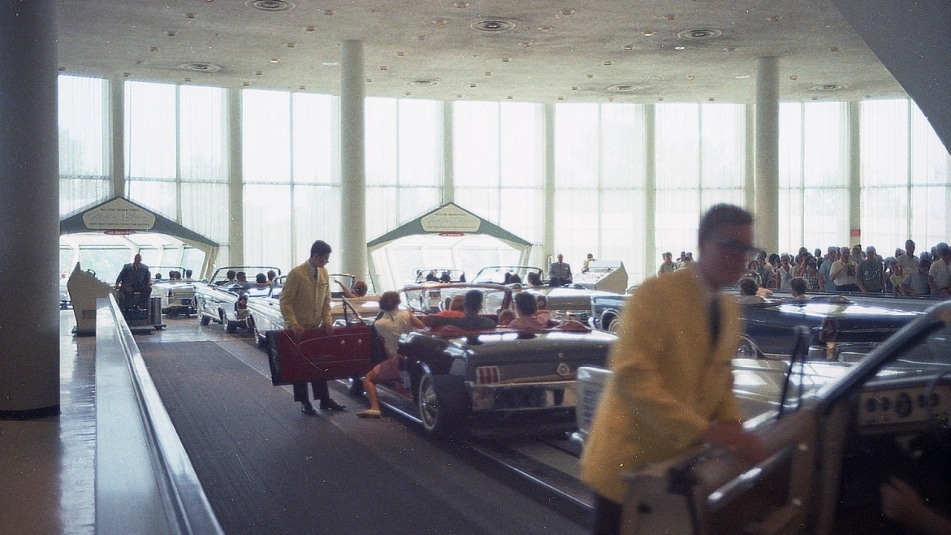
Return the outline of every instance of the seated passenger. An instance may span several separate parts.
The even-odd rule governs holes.
[[[497,323],[490,318],[480,315],[484,297],[481,291],[473,289],[466,292],[464,299],[464,316],[460,318],[432,315],[424,317],[424,323],[433,327],[448,325],[467,330],[495,329]]]
[[[539,287],[543,286],[543,282],[539,273],[534,271],[527,274],[527,280],[528,284],[535,287]]]
[[[811,297],[806,294],[807,290],[807,283],[803,277],[793,277],[790,281],[790,289],[792,296],[791,300],[798,301],[807,301]]]
[[[532,293],[523,292],[515,295],[514,299],[516,310],[518,317],[507,325],[510,328],[524,330],[533,330],[546,329],[551,318],[547,312],[538,312],[537,307],[537,299]]]
[[[236,281],[236,272],[233,270],[228,270],[226,273],[226,280],[216,282],[216,285],[222,286],[232,284]]]
[[[342,291],[345,298],[352,299],[366,296],[368,291],[368,285],[364,280],[358,279],[353,282],[352,288],[347,288],[343,282],[336,280]]]
[[[745,276],[740,279],[738,284],[739,288],[739,298],[736,300],[741,304],[755,304],[764,303],[765,299],[758,294],[759,286],[753,278]]]
[[[260,288],[265,288],[269,286],[269,281],[267,278],[266,274],[262,273],[258,273],[255,278],[255,285]]]
[[[463,294],[457,294],[448,299],[448,304],[446,308],[436,314],[436,316],[443,317],[448,317],[461,318],[465,316],[464,308],[465,298]]]
[[[379,307],[382,315],[374,322],[373,327],[382,339],[387,355],[387,359],[374,367],[363,379],[363,384],[370,406],[368,410],[358,412],[357,416],[363,418],[379,418],[381,414],[376,384],[399,380],[399,365],[398,342],[402,334],[425,328],[423,322],[408,310],[399,310],[400,298],[399,293],[394,291],[387,291],[382,294],[379,300]]]
[[[249,288],[253,285],[247,280],[247,276],[244,271],[236,272],[236,283],[244,288]]]
[[[511,309],[504,309],[499,313],[498,318],[498,327],[508,327],[512,321],[516,320],[516,313]]]

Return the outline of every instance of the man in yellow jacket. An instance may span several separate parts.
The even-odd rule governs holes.
[[[330,245],[320,239],[312,244],[309,260],[291,270],[286,278],[279,298],[280,308],[284,321],[285,327],[293,330],[295,336],[299,337],[306,329],[323,328],[329,336],[333,331],[333,323],[330,306],[331,294],[329,283],[329,275],[325,267],[332,251]],[[320,400],[320,409],[341,411],[346,408],[334,401],[330,396],[326,380],[311,381],[314,399]],[[306,414],[315,415],[316,411],[308,398],[307,383],[293,383],[294,400],[301,403],[301,411]]]
[[[733,382],[731,364],[741,326],[738,305],[733,299],[719,296],[721,288],[734,284],[746,266],[746,255],[754,250],[752,243],[752,216],[740,207],[722,204],[712,207],[700,220],[698,239],[699,260],[688,267],[647,281],[634,292],[623,311],[618,336],[608,360],[613,373],[601,400],[582,457],[582,478],[595,492],[595,534],[619,533],[626,490],[623,475],[651,463],[664,460],[705,441],[721,446],[748,460],[759,460],[763,451],[756,437],[741,428],[739,406],[732,392]]]

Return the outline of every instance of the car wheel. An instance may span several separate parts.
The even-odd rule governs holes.
[[[229,321],[224,316],[222,320],[225,325],[225,329],[226,333],[231,334],[236,333],[238,326],[238,322],[234,321]]]
[[[419,380],[417,402],[421,421],[426,434],[432,438],[445,438],[459,434],[462,429],[462,421],[465,409],[464,392],[459,389],[459,385],[452,384],[451,377],[437,376],[427,373]]]
[[[199,320],[201,325],[206,326],[210,324],[210,320],[212,319],[208,316],[204,314],[200,314],[199,316]]]
[[[609,321],[606,329],[608,333],[616,334],[620,327],[620,320],[616,317],[612,317]]]

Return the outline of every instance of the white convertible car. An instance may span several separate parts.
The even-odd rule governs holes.
[[[746,465],[724,450],[705,445],[671,461],[628,474],[629,490],[624,509],[626,534],[728,534],[743,533],[772,534],[919,533],[884,517],[880,487],[896,478],[906,483],[920,496],[919,505],[931,513],[916,512],[916,519],[931,515],[946,521],[951,518],[951,302],[942,302],[907,325],[854,365],[805,361],[802,354],[787,362],[742,366],[735,372],[735,391],[756,416],[746,423],[765,444],[768,457],[758,465]],[[603,371],[585,375],[579,370],[579,425],[584,430],[595,410]]]

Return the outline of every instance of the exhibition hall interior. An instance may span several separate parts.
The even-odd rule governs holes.
[[[23,55],[51,68],[33,80],[54,83],[55,124],[45,153],[58,167],[58,177],[36,182],[40,193],[58,192],[57,279],[60,290],[56,335],[30,323],[23,332],[56,338],[57,353],[21,379],[0,380],[1,389],[28,391],[35,377],[57,376],[58,402],[34,406],[0,390],[0,532],[5,533],[462,533],[588,533],[592,496],[577,474],[585,429],[580,366],[603,367],[625,297],[658,274],[668,252],[679,262],[696,253],[699,215],[718,202],[744,206],[754,215],[755,244],[770,255],[809,251],[874,246],[887,267],[914,240],[919,255],[951,240],[951,12],[946,2],[751,1],[665,0],[622,2],[339,0],[45,0],[0,7],[0,33],[33,43]],[[338,374],[329,391],[347,410],[301,414],[282,375],[276,331],[283,328],[278,293],[290,271],[309,259],[314,240],[328,242],[335,322],[356,332],[375,315],[382,292],[400,291],[406,307],[416,298],[434,313],[450,308],[455,285],[485,284],[487,309],[497,316],[522,291],[534,290],[555,321],[583,325],[585,340],[556,342],[563,332],[535,336],[559,345],[560,368],[508,381],[526,383],[549,377],[532,407],[571,402],[569,428],[530,437],[476,432],[471,440],[445,433],[449,402],[425,403],[427,379],[436,398],[446,388],[430,363],[420,376],[403,368],[408,388],[382,387],[382,422],[355,416],[368,407],[359,373]],[[834,302],[835,315],[854,305],[873,319],[837,320],[839,340],[815,339],[808,357],[852,365],[943,299],[911,299],[896,288],[894,301],[853,295]],[[126,308],[117,279],[137,254],[151,270],[151,298]],[[747,332],[737,357],[777,358],[794,344]],[[34,367],[12,347],[24,338],[0,322],[4,373]],[[13,165],[4,163],[3,206],[34,187]],[[443,351],[488,359],[491,345],[469,335]],[[502,385],[482,389],[467,385],[471,411],[501,397]],[[0,110],[33,109],[26,93],[0,90]],[[553,284],[551,265],[563,258],[574,272],[572,284]],[[231,287],[226,272],[243,270],[252,283]],[[32,253],[5,250],[4,271]],[[8,73],[31,72],[20,60],[0,59]],[[0,139],[7,162],[17,162],[17,144]],[[29,130],[32,120],[21,111],[8,115]],[[528,286],[529,274],[545,280],[544,290]],[[497,377],[501,364],[474,373]],[[806,327],[827,333],[830,319]],[[350,293],[365,280],[368,298]],[[20,87],[9,73],[0,88]],[[853,327],[864,339],[843,341]],[[251,284],[271,270],[278,278]]]

